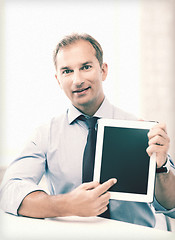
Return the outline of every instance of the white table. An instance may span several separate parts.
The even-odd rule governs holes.
[[[98,239],[102,240],[119,239],[119,240],[126,239],[153,240],[175,240],[175,233],[173,233],[136,225],[113,220],[109,220],[97,217],[90,217],[86,218],[78,217],[66,217],[42,219],[35,219],[23,217],[19,217],[4,213],[0,210],[0,239],[3,240],[9,239],[10,240],[25,240],[29,239],[30,240],[45,239],[50,240],[54,239],[65,240],[73,239],[79,240],[98,240]]]

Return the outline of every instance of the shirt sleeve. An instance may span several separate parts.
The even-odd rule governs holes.
[[[156,213],[163,213],[163,214],[168,216],[172,218],[175,218],[175,208],[174,208],[170,210],[165,209],[156,199],[155,197],[154,199],[153,206],[154,206]],[[168,164],[169,168],[173,173],[175,176],[175,165],[173,161],[169,155],[168,156]]]
[[[24,149],[18,158],[13,161],[7,169],[2,182],[0,189],[0,208],[6,212],[13,213],[11,214],[18,215],[17,211],[23,200],[26,196],[32,192],[37,191],[45,191],[37,185],[40,181],[44,173],[47,159],[47,153],[46,155],[47,150],[48,134],[48,127],[44,126],[37,129],[24,148]]]
[[[170,210],[165,209],[162,205],[161,206],[155,198],[154,201],[153,205],[155,209],[156,213],[163,213],[163,214],[168,216],[172,218],[175,218],[175,208],[174,208]]]

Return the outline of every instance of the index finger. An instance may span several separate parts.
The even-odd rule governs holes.
[[[92,191],[96,192],[97,196],[99,196],[106,192],[107,190],[115,184],[116,184],[117,180],[118,179],[113,178],[111,179],[110,179],[102,184],[101,184],[96,188]]]

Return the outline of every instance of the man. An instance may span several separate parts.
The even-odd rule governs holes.
[[[106,79],[108,68],[107,64],[103,62],[103,52],[100,45],[95,39],[88,35],[82,35],[74,34],[64,38],[57,46],[54,55],[54,61],[56,69],[55,76],[59,85],[70,100],[72,104],[65,114],[53,119],[49,125],[40,127],[19,157],[10,166],[7,171],[1,188],[0,197],[1,208],[10,213],[39,218],[76,215],[77,216],[97,216],[105,212],[109,206],[110,214],[110,218],[122,221],[153,227],[155,226],[155,218],[150,204],[123,201],[109,200],[110,196],[108,190],[113,184],[117,184],[115,179],[110,179],[106,182],[102,184],[92,181],[82,184],[82,170],[83,154],[86,143],[88,132],[87,123],[80,118],[81,114],[88,118],[94,116],[100,118],[109,118],[135,120],[135,117],[111,105],[105,97],[103,90],[102,83]],[[175,178],[174,165],[169,159],[167,153],[169,145],[169,138],[164,124],[157,124],[148,134],[149,141],[147,151],[149,156],[156,151],[157,168],[159,172],[156,176],[156,187],[154,205],[155,209],[175,218]],[[46,174],[50,196],[37,185],[44,174]],[[163,166],[168,162],[170,169],[168,172],[162,172]]]

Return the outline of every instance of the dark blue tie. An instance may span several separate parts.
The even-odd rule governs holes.
[[[82,178],[82,182],[89,182],[93,180],[94,164],[95,157],[96,141],[96,132],[95,127],[97,120],[96,116],[85,120],[87,123],[89,132],[88,133],[87,141],[84,152],[83,161]]]
[[[83,161],[82,178],[82,182],[88,182],[93,181],[94,167],[95,156],[96,144],[96,139],[97,133],[95,127],[98,118],[94,117],[87,119],[86,120],[84,116],[81,116],[81,120],[83,120],[87,122],[89,132],[88,133],[87,141],[84,152]],[[110,218],[110,216],[109,205],[108,208],[105,212],[98,216],[106,218]]]

